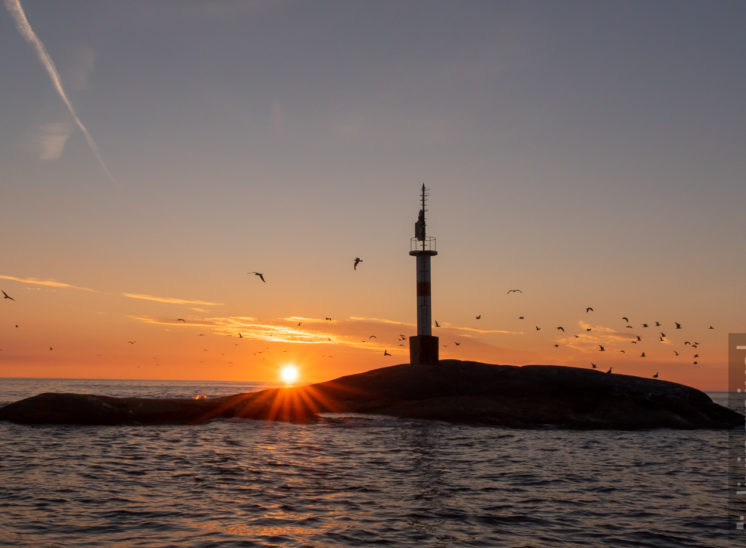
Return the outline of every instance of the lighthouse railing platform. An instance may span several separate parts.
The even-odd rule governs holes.
[[[426,237],[423,241],[415,237],[410,238],[410,255],[419,252],[425,252],[433,255],[437,254],[436,241],[436,237]]]

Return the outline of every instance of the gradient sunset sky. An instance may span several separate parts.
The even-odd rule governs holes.
[[[705,389],[727,389],[727,333],[746,331],[746,181],[746,32],[746,3],[739,1],[555,1],[147,1],[5,1],[0,12],[0,167],[1,289],[16,300],[0,299],[0,376],[276,381],[280,365],[296,362],[306,383],[409,361],[405,337],[415,334],[415,260],[408,255],[422,182],[430,189],[428,231],[436,237],[439,254],[432,262],[434,334],[441,338],[441,357],[509,364],[562,364],[659,377]],[[248,272],[262,271],[267,283]]]

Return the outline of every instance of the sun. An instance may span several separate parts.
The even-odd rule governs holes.
[[[287,385],[291,385],[297,381],[299,376],[299,372],[298,367],[293,364],[285,364],[280,369],[280,377],[283,382]]]

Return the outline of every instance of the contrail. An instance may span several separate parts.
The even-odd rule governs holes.
[[[6,9],[10,12],[20,33],[34,48],[41,62],[45,67],[54,87],[65,104],[76,124],[83,133],[88,144],[101,166],[112,181],[116,181],[103,159],[98,148],[87,129],[79,118],[73,106],[69,100],[63,88],[59,74],[51,58],[43,44],[30,26],[19,0],[5,0]]]

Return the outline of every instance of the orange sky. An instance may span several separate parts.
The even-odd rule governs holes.
[[[0,284],[15,301],[3,299],[0,309],[3,331],[0,376],[277,381],[279,367],[292,362],[300,368],[301,382],[314,382],[408,361],[408,340],[416,329],[412,321],[344,315],[293,316],[259,318],[237,312],[225,303],[181,296],[107,292],[69,282],[0,275]],[[710,390],[725,388],[727,378],[724,335],[704,322],[675,329],[674,319],[640,317],[628,311],[629,325],[619,313],[596,305],[591,313],[582,306],[563,314],[541,315],[529,293],[493,295],[500,304],[473,310],[483,316],[478,321],[475,314],[455,323],[435,314],[441,328],[433,328],[441,343],[441,357],[505,364],[553,364],[589,367],[595,362],[601,371],[613,367],[616,373],[650,376],[657,371],[662,378]],[[245,291],[254,295],[274,291],[271,279],[265,284],[246,274]],[[414,282],[408,300],[414,309]],[[362,265],[349,276],[362,276]],[[696,349],[683,342],[700,343]],[[410,261],[414,278],[414,261]]]

